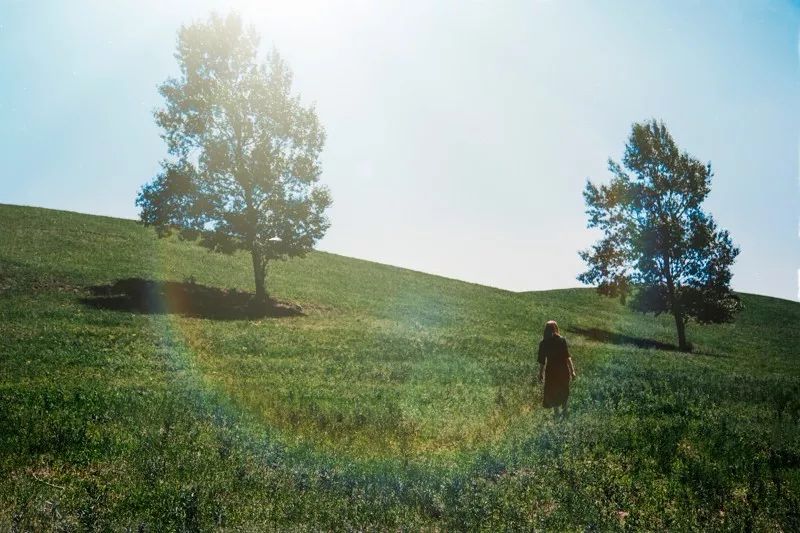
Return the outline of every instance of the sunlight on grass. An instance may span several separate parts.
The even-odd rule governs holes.
[[[365,458],[434,456],[475,449],[502,436],[506,424],[534,401],[530,379],[507,383],[496,382],[496,360],[476,347],[457,350],[435,333],[422,336],[413,329],[404,332],[381,321],[347,320],[340,316],[320,315],[281,321],[252,323],[247,327],[217,324],[195,319],[177,319],[177,329],[187,340],[207,382],[229,394],[240,407],[260,416],[264,423],[278,428],[291,440],[309,442],[329,452]]]
[[[575,289],[517,294],[323,253],[275,265],[267,281],[275,297],[302,305],[305,316],[248,320],[213,319],[92,307],[89,287],[131,278],[194,283],[217,289],[252,290],[248,257],[211,255],[187,242],[161,241],[133,222],[36,209],[0,206],[0,230],[5,238],[0,261],[0,487],[0,529],[23,523],[27,529],[122,529],[151,523],[168,530],[333,527],[342,523],[416,529],[616,529],[623,510],[627,526],[649,529],[792,529],[797,520],[800,390],[797,386],[800,306],[788,301],[743,294],[746,309],[735,324],[689,328],[695,354],[675,353],[671,318],[638,315],[587,290]],[[545,319],[558,319],[569,341],[579,375],[572,392],[572,420],[557,426],[541,407],[534,352]]]

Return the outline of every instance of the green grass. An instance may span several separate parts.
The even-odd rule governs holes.
[[[680,529],[800,529],[800,303],[742,294],[746,308],[735,324],[689,328],[694,355],[652,347],[675,342],[671,318],[638,315],[588,289],[514,293],[325,253],[270,266],[268,285],[274,297],[302,305],[306,316],[252,320],[222,320],[99,309],[83,304],[91,286],[133,277],[200,284],[221,289],[253,290],[248,256],[212,255],[188,242],[156,239],[152,232],[131,221],[24,207],[0,206],[0,530],[380,529]],[[544,321],[557,319],[569,340],[579,374],[572,397],[573,418],[558,426],[540,406],[541,387],[535,383],[535,351]]]

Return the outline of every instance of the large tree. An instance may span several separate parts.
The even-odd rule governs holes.
[[[739,299],[730,289],[730,268],[739,252],[726,230],[719,229],[711,216],[702,210],[701,204],[710,192],[712,174],[711,165],[703,163],[680,150],[662,122],[652,120],[633,124],[621,165],[609,159],[609,169],[613,177],[608,185],[596,185],[588,181],[584,192],[590,228],[598,228],[605,234],[601,240],[580,255],[588,263],[588,270],[577,278],[582,282],[596,285],[600,294],[628,299],[633,308],[641,312],[670,313],[674,316],[680,350],[690,350],[685,331],[687,322],[692,318],[700,323],[730,322],[741,307]]]
[[[292,73],[274,49],[263,62],[258,59],[259,38],[252,28],[244,28],[238,15],[230,15],[224,18],[214,14],[206,21],[182,27],[178,34],[176,58],[180,67],[180,75],[163,83],[159,89],[167,104],[154,113],[168,147],[169,157],[162,161],[162,169],[152,182],[142,188],[136,202],[141,209],[140,219],[163,236],[176,231],[184,238],[195,239],[210,250],[228,253],[241,249],[248,251],[252,258],[257,303],[265,306],[269,298],[265,287],[266,267],[270,260],[306,254],[330,226],[324,212],[331,202],[328,190],[317,183],[321,172],[319,157],[325,135],[313,107],[305,107],[291,93]]]

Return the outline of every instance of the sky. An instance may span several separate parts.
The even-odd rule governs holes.
[[[314,103],[327,132],[322,180],[332,190],[331,227],[318,249],[513,290],[537,290],[578,286],[577,275],[585,268],[577,253],[600,237],[587,227],[582,191],[587,179],[608,182],[607,158],[620,159],[633,121],[663,119],[681,148],[712,166],[715,174],[705,207],[742,250],[733,270],[733,289],[797,300],[800,277],[800,173],[798,169],[800,110],[800,3],[781,1],[440,1],[209,0],[49,1],[0,0],[0,203],[23,204],[136,219],[135,197],[140,187],[154,177],[167,150],[151,113],[163,103],[156,86],[179,71],[173,55],[179,26],[236,9],[261,35],[264,54],[274,45],[288,61],[295,74],[295,89],[305,103]]]

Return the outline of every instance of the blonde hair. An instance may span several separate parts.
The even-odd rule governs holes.
[[[548,339],[553,337],[559,335],[559,328],[555,320],[549,320],[545,325],[543,336],[544,339]]]

